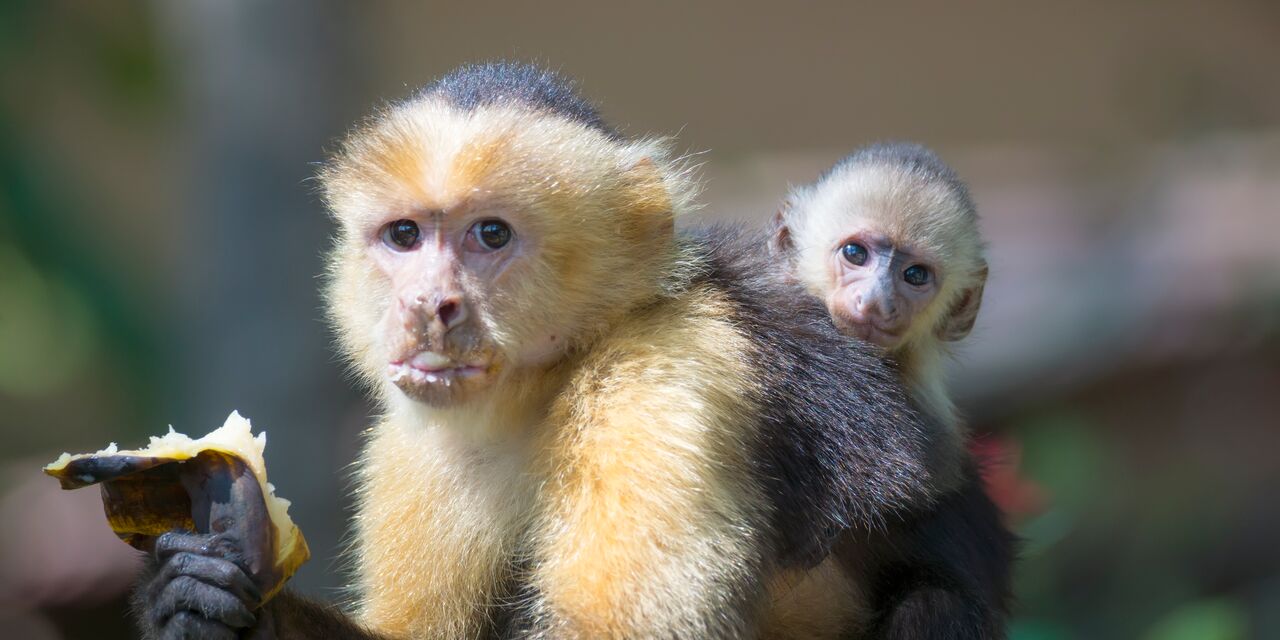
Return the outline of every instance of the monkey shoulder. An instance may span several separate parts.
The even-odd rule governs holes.
[[[751,429],[755,379],[748,340],[734,324],[731,303],[722,293],[709,287],[694,287],[635,310],[603,336],[577,362],[567,388],[551,411],[553,423],[573,422],[576,416],[596,416],[598,424],[587,425],[587,431],[620,430],[648,433],[670,444],[684,440],[689,453],[721,464],[738,459],[740,467]],[[582,430],[559,430],[563,437],[578,437]]]

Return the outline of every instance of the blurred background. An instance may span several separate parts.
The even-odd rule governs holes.
[[[202,435],[236,408],[269,433],[268,467],[315,553],[293,582],[301,591],[333,599],[342,580],[338,557],[347,516],[347,473],[371,408],[345,378],[321,316],[317,276],[331,226],[310,183],[316,165],[355,119],[463,62],[500,58],[538,61],[571,75],[628,134],[679,133],[679,149],[705,153],[705,218],[765,220],[789,185],[806,182],[858,144],[890,138],[916,139],[936,148],[971,184],[990,244],[991,275],[978,328],[958,353],[954,386],[990,465],[988,486],[1024,540],[1013,638],[1235,639],[1280,637],[1280,6],[1271,0],[1131,2],[667,3],[348,3],[335,0],[192,0],[140,1],[0,0],[0,539],[0,627],[8,638],[132,638],[123,603],[138,558],[108,531],[96,491],[63,492],[38,469],[63,451],[93,451],[112,441],[134,447],[167,427]]]

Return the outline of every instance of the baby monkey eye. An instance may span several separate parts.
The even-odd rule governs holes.
[[[472,228],[471,232],[477,242],[487,250],[497,250],[508,244],[512,235],[511,227],[501,220],[495,219],[478,221]]]
[[[913,265],[905,270],[903,273],[904,280],[911,285],[920,286],[929,282],[930,278],[930,271],[925,267],[921,265]]]
[[[856,266],[864,266],[868,259],[868,251],[864,246],[851,242],[845,244],[841,249],[842,254],[846,261]]]
[[[413,248],[418,243],[420,232],[418,225],[411,220],[403,219],[391,222],[383,231],[383,242],[395,248],[401,250],[407,250]]]

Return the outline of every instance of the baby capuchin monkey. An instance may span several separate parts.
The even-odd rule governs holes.
[[[863,581],[855,558],[841,566],[831,552],[833,544],[862,545],[936,501],[947,480],[937,472],[935,443],[946,427],[915,406],[899,377],[871,348],[836,331],[822,305],[773,270],[762,239],[724,228],[677,235],[674,217],[690,208],[696,182],[662,140],[624,138],[561,78],[532,66],[499,63],[464,67],[379,113],[352,132],[320,175],[326,200],[338,224],[327,294],[328,308],[351,366],[375,397],[380,411],[360,460],[352,553],[354,606],[351,615],[285,592],[263,605],[228,535],[165,534],[156,542],[155,567],[137,592],[137,609],[147,638],[661,638],[842,637],[864,633],[872,623],[864,614],[883,585]],[[779,583],[797,574],[814,598],[775,598]],[[951,544],[924,537],[917,544]]]
[[[837,328],[881,347],[896,362],[918,405],[947,428],[937,444],[945,452],[937,471],[948,470],[950,491],[935,509],[919,512],[895,533],[908,553],[867,554],[867,544],[844,552],[865,562],[872,556],[895,588],[882,589],[878,627],[889,637],[1003,637],[1012,558],[1011,538],[1000,522],[998,511],[985,495],[965,445],[967,439],[947,390],[943,367],[949,344],[968,336],[975,322],[988,272],[975,207],[964,183],[933,151],[914,143],[886,143],[862,147],[836,164],[814,183],[791,191],[775,219],[770,247],[789,273],[813,295],[824,302]],[[920,542],[921,537],[945,540],[954,548],[948,553],[933,553],[944,545]]]
[[[775,220],[774,249],[788,260],[793,276],[825,304],[839,330],[880,346],[897,361],[916,398],[960,435],[959,420],[946,388],[943,363],[949,344],[968,336],[974,324],[988,273],[976,209],[964,183],[935,153],[921,145],[910,143],[883,143],[861,148],[837,163],[813,184],[791,190]]]

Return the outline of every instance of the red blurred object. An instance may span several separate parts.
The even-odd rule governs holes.
[[[984,482],[986,492],[1009,520],[1019,521],[1043,512],[1050,502],[1047,491],[1032,480],[1020,474],[1022,455],[1022,444],[1012,438],[988,434],[972,438],[969,447],[979,466],[979,472]]]

